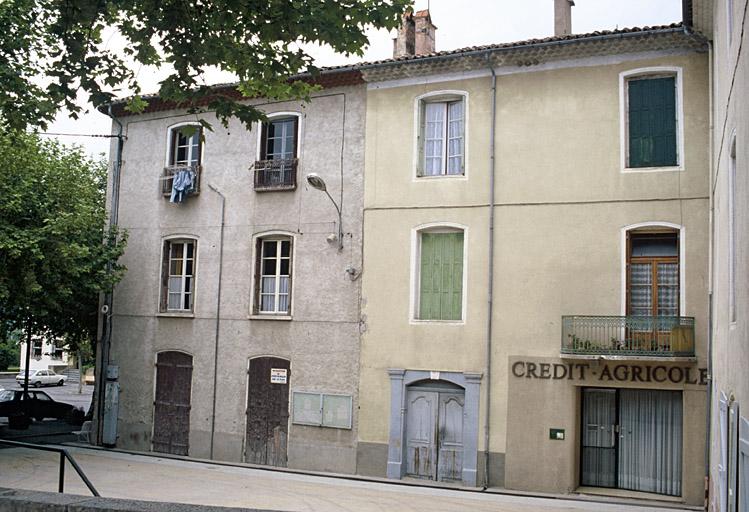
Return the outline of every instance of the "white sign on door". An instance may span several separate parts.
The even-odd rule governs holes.
[[[287,384],[287,369],[271,368],[270,373],[270,380],[271,384]]]

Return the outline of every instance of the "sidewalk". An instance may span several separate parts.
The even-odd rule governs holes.
[[[80,448],[68,448],[102,496],[131,499],[291,511],[328,512],[360,511],[365,512],[427,510],[431,512],[451,512],[465,510],[480,512],[612,512],[616,511],[653,512],[673,509],[517,496],[416,487],[269,471]],[[52,491],[57,488],[57,454],[13,448],[0,450],[0,487]],[[66,473],[65,491],[88,496],[89,492],[70,468]]]

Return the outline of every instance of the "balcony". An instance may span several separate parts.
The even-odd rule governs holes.
[[[202,171],[202,166],[198,165],[188,166],[190,165],[174,165],[165,167],[161,182],[161,191],[164,196],[170,196],[171,194],[174,177],[178,172],[191,170],[195,172],[195,176],[193,188],[191,195],[198,195],[200,188],[200,178]]]
[[[255,162],[254,167],[254,189],[259,192],[264,191],[295,190],[296,186],[296,178],[298,161],[295,157],[294,159],[282,159],[260,160]]]
[[[561,352],[563,357],[598,357],[615,359],[640,358],[695,358],[694,317],[608,316],[562,316],[562,329]]]

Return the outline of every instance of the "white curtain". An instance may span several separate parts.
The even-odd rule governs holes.
[[[681,392],[656,390],[631,390],[621,389],[620,394],[620,437],[618,466],[619,488],[677,496],[681,496],[682,454],[682,432],[683,416]]]

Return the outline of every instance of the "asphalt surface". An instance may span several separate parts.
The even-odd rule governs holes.
[[[563,499],[557,499],[418,487],[379,482],[358,481],[311,475],[261,470],[247,467],[225,466],[157,457],[72,447],[66,447],[102,496],[154,501],[255,508],[268,510],[316,512],[348,512],[412,511],[449,512],[461,511],[482,512],[661,512],[668,510],[653,504],[630,505]],[[53,491],[57,488],[57,454],[17,448],[0,449],[0,487]],[[91,495],[77,475],[70,468],[65,474],[65,493]]]

